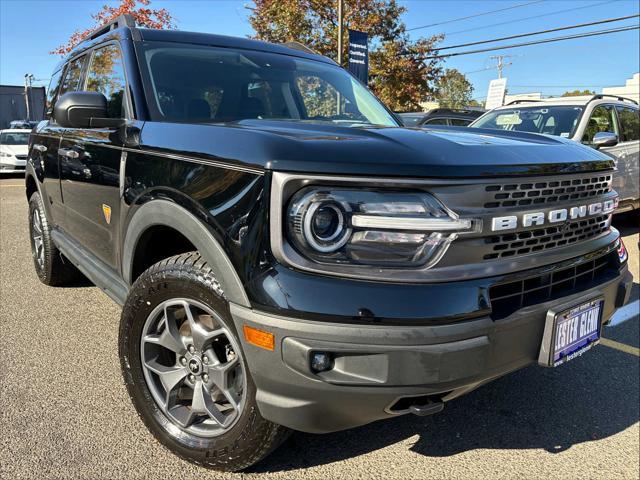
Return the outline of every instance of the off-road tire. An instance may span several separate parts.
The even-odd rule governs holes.
[[[29,229],[31,250],[35,269],[38,277],[43,284],[51,286],[65,286],[76,282],[82,278],[82,274],[77,269],[57,248],[51,237],[51,228],[47,219],[42,199],[38,192],[34,192],[31,196],[29,202]],[[36,248],[34,236],[34,215],[38,215],[41,232],[39,233],[42,243],[42,257],[39,256],[39,252]],[[41,257],[42,262],[38,261]]]
[[[142,421],[157,440],[175,454],[186,460],[201,466],[223,471],[239,471],[247,468],[263,459],[283,442],[290,433],[288,429],[264,419],[260,414],[255,399],[256,389],[243,356],[244,370],[247,378],[246,401],[244,408],[234,425],[221,435],[211,438],[199,437],[180,429],[167,418],[155,401],[146,383],[143,371],[141,355],[141,337],[145,321],[159,304],[173,298],[184,298],[193,300],[205,305],[220,315],[237,339],[237,332],[234,326],[227,301],[221,288],[211,269],[198,252],[190,252],[166,259],[150,267],[133,284],[122,311],[119,335],[119,353],[124,380],[130,397]]]

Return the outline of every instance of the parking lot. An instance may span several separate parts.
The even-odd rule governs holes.
[[[321,435],[294,433],[281,448],[245,475],[222,474],[196,467],[168,452],[146,431],[129,400],[121,378],[117,348],[119,307],[90,283],[70,288],[48,288],[39,282],[32,266],[27,229],[27,206],[21,177],[0,179],[0,341],[3,363],[0,373],[0,478],[41,478],[181,478],[323,478],[638,478],[640,449],[639,348],[639,315],[603,331],[608,340],[577,360],[557,369],[530,367],[485,386],[463,398],[448,404],[443,412],[431,417],[406,416],[335,434]],[[630,217],[615,218],[614,224],[622,231],[630,254],[630,266],[636,278],[631,302],[638,300],[638,224]]]

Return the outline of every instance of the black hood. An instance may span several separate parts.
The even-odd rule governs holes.
[[[307,122],[263,120],[247,120],[231,124],[186,124],[146,122],[141,137],[142,149],[157,149],[234,163],[244,166],[294,172],[353,175],[416,177],[470,177],[553,174],[613,169],[611,158],[595,150],[570,140],[538,134],[458,127],[441,127],[430,129],[422,129],[391,127],[350,127]]]

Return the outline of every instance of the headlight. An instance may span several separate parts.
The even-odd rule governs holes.
[[[428,268],[436,264],[446,251],[449,245],[460,233],[478,231],[479,221],[460,218],[429,193],[363,189],[320,187],[306,187],[293,195],[286,209],[286,228],[287,238],[300,255],[320,264],[367,265],[386,267],[401,267]]]
[[[0,157],[11,157],[14,155],[10,154],[4,152],[0,152]]]

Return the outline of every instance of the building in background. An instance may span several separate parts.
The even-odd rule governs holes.
[[[27,108],[25,100],[25,86],[19,86],[0,85],[0,129],[8,128],[11,121],[16,120],[33,120],[38,121],[44,119],[45,97],[45,87],[29,87],[28,91],[29,107],[29,118],[27,118]]]
[[[640,73],[635,73],[630,79],[626,80],[625,86],[613,87],[605,87],[601,90],[603,94],[618,95],[628,98],[640,103]]]

